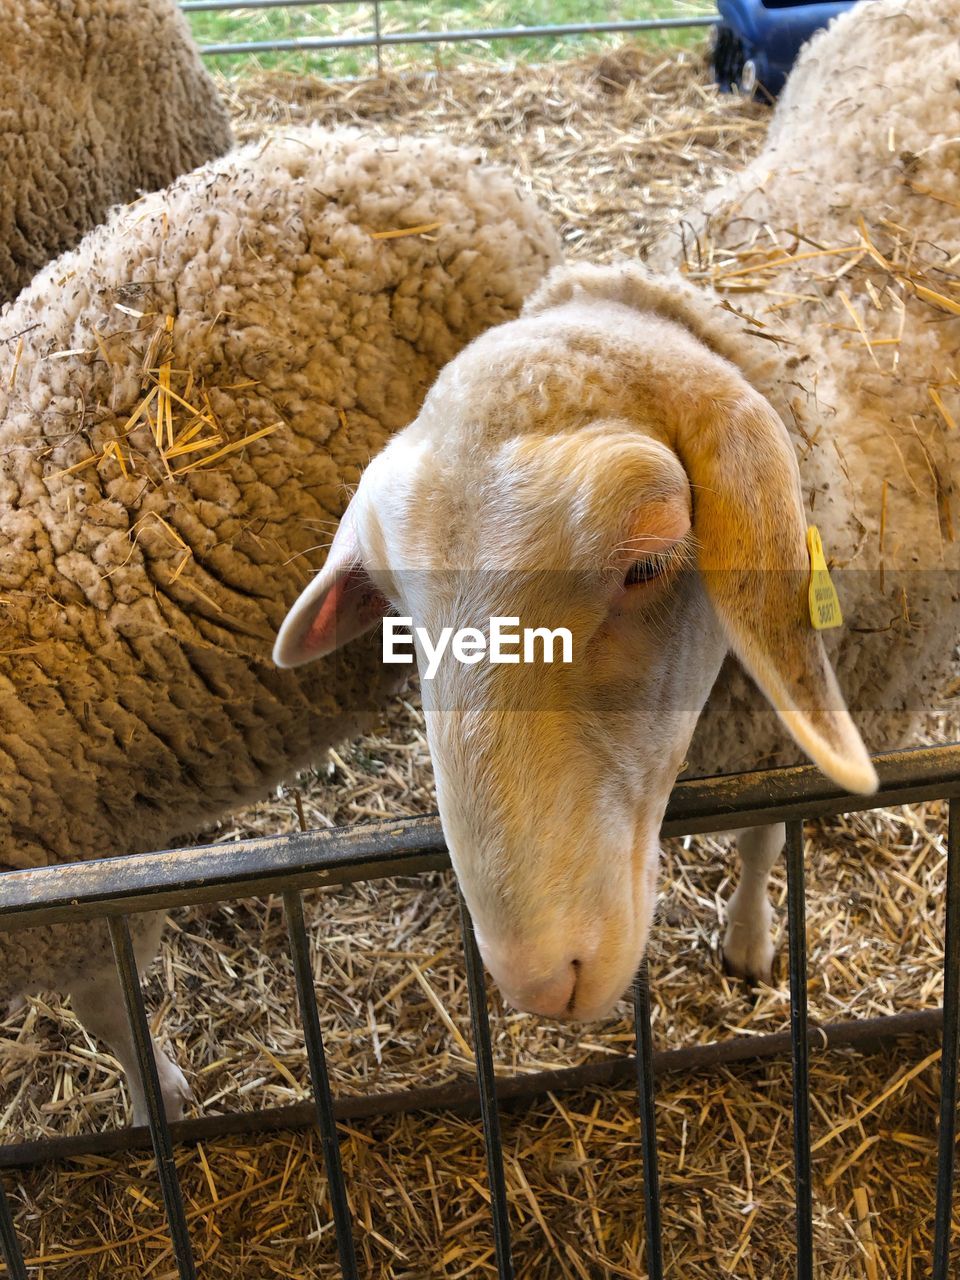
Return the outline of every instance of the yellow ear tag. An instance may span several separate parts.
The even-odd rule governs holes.
[[[812,626],[818,631],[842,626],[843,620],[838,596],[830,576],[824,555],[821,537],[816,526],[811,525],[807,531],[807,544],[810,558],[811,570],[808,592],[809,608]]]

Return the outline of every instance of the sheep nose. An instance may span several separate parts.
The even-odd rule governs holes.
[[[497,981],[503,995],[508,1003],[521,1011],[556,1018],[571,1017],[573,1010],[580,966],[579,961],[573,960],[565,963],[547,977],[533,980],[523,978],[515,972],[506,972],[498,966],[486,964]]]

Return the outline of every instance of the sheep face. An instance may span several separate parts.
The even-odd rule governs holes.
[[[590,1018],[604,1015],[629,983],[645,948],[654,907],[659,828],[665,804],[725,647],[693,573],[677,570],[671,583],[623,586],[625,575],[527,574],[510,586],[510,617],[561,615],[575,638],[571,664],[490,665],[483,672],[448,661],[422,689],[440,810],[454,866],[474,921],[483,959],[507,998],[519,1008],[551,1015]],[[455,588],[435,596],[439,621],[458,619],[463,598]],[[672,625],[694,628],[699,642],[678,648],[664,644],[664,634]],[[504,606],[501,591],[475,591],[476,619]]]
[[[444,831],[485,962],[508,998],[522,1009],[588,1019],[605,1013],[630,982],[646,943],[654,905],[659,826],[666,800],[726,646],[693,566],[689,480],[673,452],[620,421],[594,423],[577,432],[509,437],[474,464],[467,499],[454,469],[442,475],[432,445],[419,445],[415,433],[398,439],[367,472],[355,505],[361,554],[376,587],[419,631],[417,661]],[[432,665],[430,651],[442,635],[474,631],[487,642],[460,662],[451,643]],[[503,644],[502,661],[491,661],[496,619],[513,619],[518,632],[537,632],[536,642]],[[542,640],[563,630],[571,637],[568,654]],[[669,644],[670,635],[689,637],[684,645]]]
[[[418,629],[417,658],[443,828],[485,961],[507,996],[522,1008],[559,1016],[594,1017],[606,1012],[631,980],[647,941],[653,911],[659,824],[697,720],[727,649],[734,647],[801,743],[822,763],[869,788],[873,774],[809,622],[795,617],[803,580],[804,526],[795,461],[781,423],[727,366],[673,325],[636,326],[630,309],[568,306],[502,327],[481,338],[442,373],[416,422],[394,439],[365,472],[322,571],[294,607],[278,639],[275,658],[292,666],[346,642],[391,607]],[[534,630],[570,633],[570,660],[489,661],[497,618]],[[472,635],[471,661],[431,658],[442,635]]]

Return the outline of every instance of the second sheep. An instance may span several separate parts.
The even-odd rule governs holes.
[[[361,470],[392,434],[413,419],[439,368],[483,329],[513,316],[560,254],[556,234],[531,200],[473,153],[439,140],[380,140],[318,129],[292,132],[211,163],[114,217],[38,276],[0,323],[5,358],[0,397],[0,871],[154,849],[260,795],[332,743],[353,735],[383,700],[385,680],[370,636],[324,664],[299,672],[279,671],[270,659],[274,632],[322,556]],[[36,988],[69,991],[85,1026],[108,1041],[128,1069],[133,1059],[105,928],[56,928],[0,936],[0,998]],[[177,1113],[185,1086],[176,1066],[159,1059],[168,1111]],[[143,923],[136,943],[142,963],[154,953],[160,925]]]

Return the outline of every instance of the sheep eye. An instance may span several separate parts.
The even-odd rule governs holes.
[[[633,562],[627,572],[624,581],[625,587],[645,584],[659,577],[663,571],[663,560],[653,557],[643,557]]]

